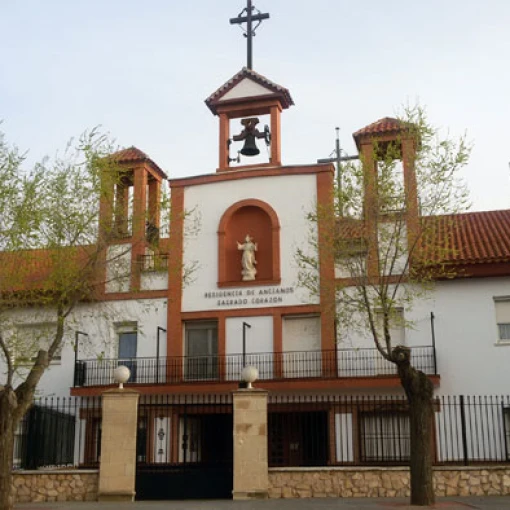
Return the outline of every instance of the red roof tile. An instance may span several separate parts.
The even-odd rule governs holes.
[[[429,240],[424,240],[425,248],[437,262],[443,262],[459,264],[476,264],[500,262],[510,262],[510,210],[498,210],[494,211],[476,212],[453,215],[436,216],[424,219],[430,227],[430,232],[427,236]],[[441,249],[435,251],[434,247],[446,247],[441,257]],[[433,241],[429,237],[433,235]]]
[[[428,217],[421,218],[424,224],[424,236],[422,240],[422,246],[424,259],[433,264],[443,263],[457,265],[503,263],[510,263],[510,210],[494,210],[496,211],[476,212]],[[339,234],[345,238],[355,240],[365,237],[363,221],[346,218],[338,219],[337,226]]]
[[[133,146],[117,151],[111,157],[118,163],[127,163],[146,162],[154,169],[165,179],[167,179],[166,173],[151,159],[141,150]]]
[[[355,132],[352,136],[357,139],[365,135],[393,133],[399,132],[402,128],[403,122],[395,118],[388,117],[384,117]]]
[[[250,69],[243,67],[241,71],[240,71],[210,95],[205,101],[206,104],[215,115],[216,113],[216,106],[218,102],[226,93],[237,85],[243,78],[249,78],[261,85],[267,88],[276,95],[280,97],[284,109],[294,104],[293,100],[288,89],[279,85],[260,74]]]

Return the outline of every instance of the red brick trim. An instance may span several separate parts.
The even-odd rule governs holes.
[[[264,389],[270,391],[303,391],[356,390],[360,389],[401,388],[401,383],[398,376],[381,376],[377,377],[343,378],[319,379],[287,379],[276,381],[257,380],[254,385],[257,389]],[[238,387],[238,382],[216,382],[210,381],[206,383],[201,382],[170,385],[129,385],[129,387],[135,389],[143,394],[179,394],[186,393],[191,394],[200,393],[204,394],[226,392],[232,391]],[[106,387],[71,388],[71,396],[92,396],[101,395]],[[427,376],[436,388],[440,385],[440,375],[435,375]]]
[[[181,356],[183,344],[182,337],[181,311],[182,307],[182,277],[184,221],[184,188],[178,188],[173,191],[171,197],[171,223],[169,249],[168,299],[167,342],[167,356]]]
[[[322,173],[317,175],[317,202],[322,209],[322,214],[319,215],[318,234],[320,269],[320,278],[321,286],[320,290],[321,312],[321,346],[322,350],[333,350],[336,346],[335,321],[335,296],[336,290],[334,268],[334,258],[331,232],[332,234],[335,224],[333,205],[333,173]],[[324,366],[324,370],[332,368]]]
[[[224,171],[216,173],[186,178],[177,179],[169,181],[171,188],[186,187],[233,180],[260,177],[287,176],[292,175],[299,175],[316,174],[324,172],[328,172],[333,175],[334,171],[333,164],[322,164],[303,166],[293,166],[283,167],[279,166],[271,167],[264,167],[249,169],[233,169],[229,171]]]

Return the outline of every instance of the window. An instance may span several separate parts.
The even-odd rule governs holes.
[[[205,380],[218,378],[218,325],[216,321],[197,321],[185,323],[185,376],[186,380]]]
[[[496,319],[498,330],[498,343],[510,343],[510,296],[499,297],[494,298],[495,303]]]
[[[387,410],[385,411],[375,411],[362,413],[360,417],[361,439],[361,460],[364,462],[408,462],[410,459],[410,424],[408,412],[397,410]]]
[[[127,366],[131,372],[130,382],[136,382],[137,378],[137,323],[130,323],[117,326],[118,342],[118,361],[119,365]]]
[[[22,324],[17,326],[16,331],[15,343],[13,352],[17,353],[15,356],[15,364],[27,364],[34,361],[40,349],[48,349],[54,340],[56,332],[56,324],[49,322],[42,323]],[[52,363],[59,364],[61,360],[62,346],[64,341],[63,339],[53,356]]]
[[[282,356],[284,376],[288,378],[311,377],[320,377],[322,372],[321,331],[321,316],[313,315],[308,316],[286,316],[283,318],[282,333],[283,355]],[[331,352],[330,356],[334,356]]]

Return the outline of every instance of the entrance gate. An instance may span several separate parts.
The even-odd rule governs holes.
[[[203,499],[224,499],[232,497],[233,481],[233,417],[231,395],[200,395],[188,396],[162,395],[162,396],[141,397],[139,406],[137,444],[136,500]]]

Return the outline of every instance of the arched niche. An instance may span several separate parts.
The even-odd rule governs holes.
[[[218,230],[218,286],[249,286],[273,284],[279,284],[281,280],[280,271],[280,226],[277,215],[270,205],[262,201],[254,199],[247,199],[235,203],[226,210],[221,219]],[[243,242],[248,233],[258,245],[258,250],[256,254],[257,264],[257,274],[255,281],[242,281],[241,253],[238,249],[237,242]]]

